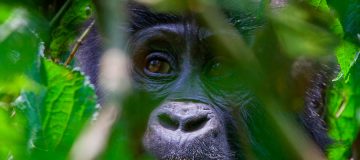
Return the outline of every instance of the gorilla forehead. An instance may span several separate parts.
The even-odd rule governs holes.
[[[202,19],[201,16],[188,10],[181,12],[158,12],[148,8],[143,5],[132,2],[134,3],[129,3],[128,7],[130,28],[129,28],[131,33],[134,33],[142,29],[150,27],[155,25],[164,24],[193,22],[202,23]],[[242,34],[246,35],[250,33],[257,28],[263,24],[263,20],[255,15],[256,11],[248,12],[250,11],[243,11],[239,9],[233,10],[227,8],[223,6],[219,5],[220,9],[224,14],[225,18],[226,16],[225,22],[233,26]]]

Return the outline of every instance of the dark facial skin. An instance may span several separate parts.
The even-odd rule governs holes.
[[[136,5],[129,5],[130,23],[128,30],[129,36],[128,48],[132,61],[131,73],[135,89],[147,92],[162,103],[154,109],[150,115],[147,128],[143,138],[143,147],[158,159],[244,159],[245,153],[244,146],[250,147],[259,158],[270,158],[274,149],[278,154],[287,152],[286,148],[281,148],[271,141],[276,136],[261,127],[268,125],[267,118],[262,107],[256,102],[256,98],[241,84],[241,78],[233,67],[236,62],[226,54],[226,50],[221,50],[221,46],[213,47],[218,44],[213,41],[215,34],[200,22],[193,13],[175,14],[153,13],[144,7]],[[326,135],[326,129],[322,120],[314,109],[322,106],[323,96],[323,90],[328,79],[323,73],[318,73],[318,83],[313,85],[308,91],[305,104],[305,111],[299,115],[299,121],[319,146],[324,148],[329,141]],[[97,86],[96,79],[98,72],[97,63],[98,63],[102,47],[99,35],[93,29],[77,56],[83,71],[88,74],[95,85],[101,98],[101,86]],[[217,34],[226,34],[225,30]],[[287,159],[286,154],[282,158]]]
[[[229,118],[222,107],[216,104],[216,100],[223,102],[221,99],[225,99],[227,95],[217,95],[222,92],[222,88],[214,84],[229,77],[229,71],[224,58],[219,55],[211,53],[206,47],[209,39],[212,35],[209,31],[193,23],[182,22],[171,24],[162,24],[153,26],[139,31],[132,36],[131,50],[133,59],[133,78],[136,86],[154,95],[155,97],[164,98],[164,102],[152,112],[143,142],[145,147],[159,159],[230,159],[234,157],[231,145],[227,142],[228,138],[225,126],[232,126],[227,120]],[[221,105],[226,107],[226,103]]]

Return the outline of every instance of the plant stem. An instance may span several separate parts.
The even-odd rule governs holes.
[[[93,26],[94,26],[95,22],[95,21],[94,19],[82,34],[77,40],[75,45],[74,46],[69,56],[64,64],[64,66],[65,66],[69,65],[76,53],[83,41],[89,33]]]

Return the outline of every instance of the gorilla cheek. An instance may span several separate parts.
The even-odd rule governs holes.
[[[223,122],[220,121],[221,117],[208,105],[200,103],[188,102],[166,102],[153,111],[150,117],[147,130],[143,139],[143,143],[146,149],[158,159],[231,159],[233,156],[228,143]]]

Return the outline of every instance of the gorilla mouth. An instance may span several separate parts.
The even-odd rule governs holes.
[[[184,160],[185,159],[233,159],[234,155],[229,152],[229,148],[226,139],[226,137],[216,131],[211,131],[201,137],[194,137],[194,135],[184,135],[174,134],[173,136],[165,137],[161,137],[156,135],[152,129],[149,129],[147,133],[144,138],[144,144],[147,150],[151,153],[158,159]]]
[[[226,134],[223,127],[221,124],[217,115],[208,105],[197,103],[172,102],[165,104],[151,114],[149,121],[148,128],[143,139],[143,143],[147,151],[154,155],[158,159],[170,159],[174,160],[187,159],[233,159],[234,155],[231,153]]]

